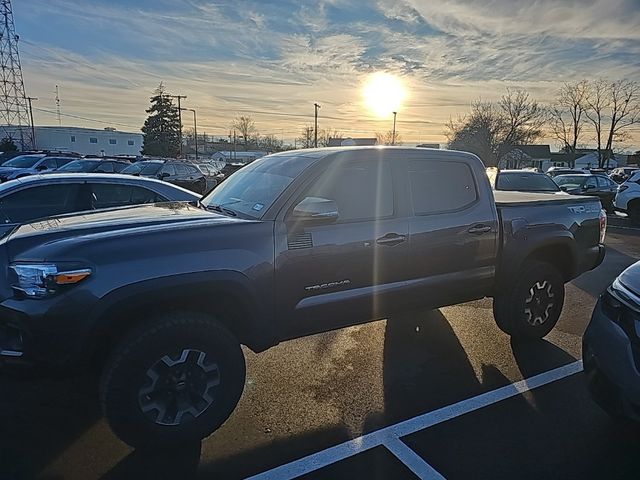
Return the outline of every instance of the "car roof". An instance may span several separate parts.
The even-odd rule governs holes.
[[[0,195],[9,190],[23,186],[29,186],[44,185],[54,183],[63,183],[67,182],[72,183],[92,182],[137,185],[143,185],[156,190],[179,190],[185,193],[191,194],[195,199],[200,198],[200,196],[188,190],[173,184],[150,178],[119,174],[93,173],[63,173],[53,172],[45,175],[32,175],[9,181],[0,184]]]

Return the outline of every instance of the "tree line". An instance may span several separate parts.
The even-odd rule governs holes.
[[[479,99],[472,102],[470,112],[449,121],[444,128],[449,148],[468,151],[477,154],[487,166],[495,166],[506,161],[509,167],[518,168],[522,159],[512,153],[516,146],[535,143],[545,136],[554,138],[573,164],[578,149],[588,142],[593,142],[597,147],[599,166],[605,168],[615,148],[630,138],[632,126],[640,123],[640,85],[634,81],[581,80],[574,82],[564,82],[551,105],[544,105],[536,100],[524,89],[508,89],[496,103]],[[142,153],[146,155],[172,157],[179,156],[181,134],[178,108],[161,82],[150,99],[150,106],[146,111],[148,115],[142,128],[144,136]],[[238,115],[230,124],[236,142],[247,149],[255,148],[272,152],[291,148],[273,134],[261,135],[253,118],[248,115]],[[315,146],[316,136],[313,126],[305,126],[296,139],[296,148],[311,148]],[[319,147],[328,146],[330,138],[343,138],[341,132],[332,128],[318,129],[317,142]],[[389,131],[375,133],[379,144],[391,145],[402,142],[400,133]]]
[[[558,91],[552,104],[547,106],[540,104],[524,89],[508,89],[497,103],[480,100],[472,102],[470,113],[450,120],[444,129],[449,148],[468,151],[477,154],[487,166],[495,166],[506,160],[510,167],[517,168],[521,159],[516,156],[508,156],[516,146],[534,143],[546,135],[557,140],[563,152],[569,154],[570,163],[575,162],[577,150],[587,142],[594,142],[597,147],[599,168],[606,167],[615,147],[630,138],[632,125],[640,123],[640,86],[636,81],[620,80],[611,81],[601,80],[582,80],[574,82],[565,82]]]

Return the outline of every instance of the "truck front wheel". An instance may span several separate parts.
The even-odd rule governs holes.
[[[513,338],[520,340],[531,340],[540,339],[547,335],[556,324],[560,316],[564,301],[564,281],[560,272],[549,263],[531,260],[525,261],[518,273],[518,277],[509,282],[504,282],[499,292],[494,296],[493,309],[494,317],[499,328]]]
[[[201,440],[220,427],[233,411],[243,391],[245,376],[245,360],[238,341],[225,327],[205,316],[194,314],[166,314],[131,332],[112,352],[103,371],[100,388],[100,399],[103,412],[111,428],[120,439],[134,447],[168,447]]]

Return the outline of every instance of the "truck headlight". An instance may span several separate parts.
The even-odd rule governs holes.
[[[47,297],[55,293],[58,286],[74,284],[80,282],[91,274],[91,269],[84,269],[64,271],[59,271],[58,267],[54,264],[25,264],[14,264],[10,266],[11,280],[12,287],[28,297],[37,298],[42,298]]]

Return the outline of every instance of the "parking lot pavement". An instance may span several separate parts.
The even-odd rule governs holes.
[[[623,268],[640,258],[640,232],[612,227],[608,236],[609,249],[604,264],[569,284],[561,322],[544,341],[525,345],[513,344],[494,324],[489,299],[432,311],[413,312],[369,324],[291,341],[257,355],[247,352],[248,379],[243,397],[236,411],[223,427],[205,442],[166,452],[136,452],[117,440],[98,414],[95,382],[88,379],[18,381],[0,378],[0,424],[6,434],[0,437],[0,479],[13,478],[239,478],[262,474],[262,478],[292,478],[303,472],[302,478],[557,478],[638,478],[640,437],[634,430],[613,423],[590,401],[580,374],[580,341],[597,296]],[[422,427],[387,437],[388,427],[399,424]],[[444,411],[446,419],[438,423],[428,423]],[[540,379],[551,380],[542,386],[534,383]],[[290,470],[295,464],[305,469]]]

